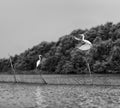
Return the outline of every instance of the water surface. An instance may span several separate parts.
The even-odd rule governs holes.
[[[73,85],[37,85],[23,84],[1,83],[0,86],[0,108],[108,108],[106,107],[113,108],[119,108],[120,106],[120,87],[114,86],[91,86]]]

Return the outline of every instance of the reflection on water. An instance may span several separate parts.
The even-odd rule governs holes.
[[[44,100],[44,96],[43,96],[41,87],[37,86],[35,90],[35,100],[36,106],[43,107],[45,107],[44,103],[43,105],[45,98]]]
[[[81,86],[55,85],[34,85],[16,84],[0,84],[0,108],[89,108],[87,107],[96,108],[107,108],[105,107],[114,108],[119,108],[120,106],[120,87],[115,87],[95,86]]]

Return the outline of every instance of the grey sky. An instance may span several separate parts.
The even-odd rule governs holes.
[[[42,41],[57,41],[59,37],[68,34],[72,31],[79,28],[83,29],[86,28],[91,28],[91,27],[106,23],[108,21],[113,21],[111,22],[116,23],[120,22],[120,0],[0,0],[0,58],[7,57],[8,57],[8,53],[12,55],[17,54],[18,54],[33,46],[38,44]]]

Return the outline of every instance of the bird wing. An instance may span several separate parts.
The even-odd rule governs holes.
[[[36,64],[36,66],[37,68],[40,64],[40,60],[38,60]]]
[[[79,47],[77,47],[78,49],[83,50],[89,50],[91,47],[91,45],[87,44],[85,44]]]

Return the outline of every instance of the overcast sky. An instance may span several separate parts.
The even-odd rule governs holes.
[[[120,22],[120,0],[0,0],[0,58],[7,57],[8,57],[8,53],[12,55],[13,56],[22,52],[29,48],[31,48],[35,45],[39,44],[42,41],[56,41],[62,36],[68,34],[74,30],[77,29],[82,28],[80,29],[88,28],[88,29],[94,26],[104,24],[109,21],[111,21],[116,24],[116,23]]]

